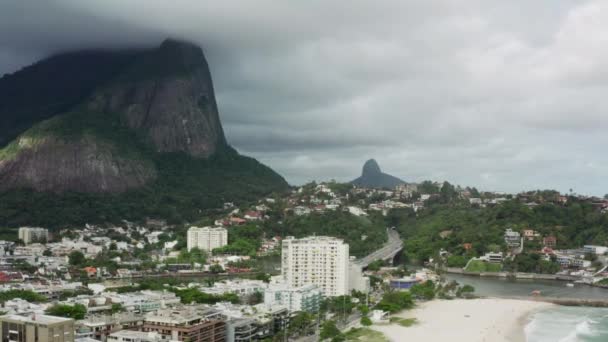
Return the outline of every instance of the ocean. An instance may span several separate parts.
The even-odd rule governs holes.
[[[557,306],[531,314],[525,330],[527,342],[608,342],[608,308],[570,307]],[[446,278],[474,286],[478,295],[485,296],[528,296],[532,291],[539,290],[542,295],[550,297],[594,299],[608,299],[608,290],[585,285],[577,284],[573,287],[567,287],[565,282],[557,281],[508,280],[503,279],[472,277],[456,275],[447,275]]]
[[[558,307],[540,311],[532,315],[528,324],[525,328],[525,334],[528,342],[608,342],[608,308],[567,307],[559,306]]]

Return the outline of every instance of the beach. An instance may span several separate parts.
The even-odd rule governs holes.
[[[405,318],[415,318],[417,323],[409,327],[404,327],[397,324],[374,324],[372,328],[383,333],[391,341],[418,340],[426,342],[518,342],[525,342],[524,328],[527,323],[528,316],[535,311],[551,307],[554,304],[522,300],[497,299],[487,298],[489,299],[453,300],[436,300],[420,304],[415,309],[402,312],[394,316]]]

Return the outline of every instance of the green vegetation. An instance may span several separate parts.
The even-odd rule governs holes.
[[[487,272],[499,272],[503,269],[501,264],[491,263],[479,260],[472,260],[468,265],[465,270],[465,271],[470,272],[480,273]]]
[[[374,261],[373,261],[368,265],[367,270],[372,271],[376,271],[380,270],[381,267],[385,266],[386,263],[382,260],[376,260]]]
[[[411,309],[414,305],[412,295],[408,292],[393,291],[391,292],[385,292],[380,302],[376,305],[376,309],[386,311],[391,313],[395,313],[405,309]]]
[[[328,320],[323,323],[321,327],[320,335],[320,339],[323,340],[328,339],[332,339],[342,334],[336,325],[336,322],[332,320]]]
[[[530,208],[517,199],[509,199],[499,205],[484,207],[471,206],[467,201],[453,198],[449,190],[444,196],[427,201],[426,208],[415,213],[409,209],[392,209],[385,219],[388,226],[396,226],[404,241],[406,256],[410,262],[417,262],[434,257],[439,250],[443,249],[453,254],[446,262],[450,267],[462,267],[463,259],[480,256],[490,251],[506,251],[504,240],[504,232],[508,227],[520,232],[530,227],[544,236],[557,236],[558,248],[576,248],[586,244],[595,244],[602,245],[608,243],[608,216],[602,214],[588,201],[581,200],[575,197],[569,197],[565,205],[549,202]],[[537,251],[540,247],[540,241],[526,241],[524,246],[527,252]],[[546,200],[552,199],[556,193],[550,191],[538,192],[537,196]],[[472,243],[472,249],[467,251],[463,248],[465,243]],[[440,232],[450,230],[449,236],[441,237]],[[442,198],[452,198],[448,202]]]
[[[417,284],[411,287],[409,291],[412,296],[417,299],[426,300],[431,300],[435,298],[436,292],[435,286],[434,282],[429,280],[421,284]]]
[[[314,332],[315,328],[315,316],[307,312],[298,312],[291,319],[288,331],[289,336],[293,337],[310,335]]]
[[[351,314],[353,310],[356,306],[356,304],[352,302],[351,296],[339,296],[327,298],[323,301],[321,306],[321,310],[333,313],[338,317],[343,318]]]
[[[74,320],[84,319],[87,312],[87,310],[85,306],[81,304],[67,305],[61,304],[57,304],[52,306],[47,309],[45,313],[49,315],[62,317],[76,319]]]
[[[373,324],[370,318],[366,316],[362,316],[360,320],[361,325],[366,326],[371,326]]]
[[[195,288],[189,288],[181,290],[177,289],[171,289],[180,299],[182,303],[187,304],[193,303],[206,304],[214,304],[218,302],[225,301],[233,303],[240,303],[239,297],[235,294],[230,293],[221,295],[215,295],[204,293],[199,290]]]
[[[525,272],[530,273],[553,274],[560,270],[560,265],[556,262],[554,258],[550,260],[543,260],[539,254],[531,253],[523,253],[518,255],[512,260],[506,260],[504,264],[505,271],[514,272]]]
[[[68,255],[69,263],[70,265],[75,266],[85,266],[86,260],[86,258],[82,252],[78,251],[73,251]]]
[[[111,306],[111,313],[113,314],[125,311],[124,307],[119,303],[113,303]]]
[[[248,224],[240,226],[235,226],[230,228],[230,233],[228,236],[228,245],[213,250],[213,254],[225,254],[242,255],[255,256],[257,251],[261,247],[260,238],[263,234],[263,229],[259,226],[255,224]]]
[[[408,318],[394,317],[390,317],[389,322],[391,323],[395,323],[401,326],[405,327],[409,327],[417,323],[417,322],[416,318]]]
[[[30,290],[10,290],[6,291],[0,292],[0,304],[5,302],[16,298],[23,299],[29,302],[44,302],[48,299],[46,297]]]
[[[284,219],[281,224],[275,221],[266,222],[263,230],[274,235],[302,237],[313,235],[325,235],[332,236],[344,239],[349,244],[350,254],[359,257],[365,256],[378,248],[387,241],[386,229],[383,221],[382,216],[358,217],[351,214],[340,211],[331,211],[321,214],[315,213],[304,216],[291,216]]]
[[[166,264],[176,263],[180,263],[191,264],[197,263],[202,265],[206,263],[207,253],[203,251],[198,248],[192,248],[191,251],[188,251],[187,248],[183,248],[180,252],[178,258],[170,258],[165,261]]]
[[[156,180],[142,188],[119,194],[109,194],[67,193],[59,194],[21,189],[0,193],[0,223],[9,226],[19,226],[29,224],[50,227],[62,227],[87,223],[119,223],[123,219],[134,221],[142,220],[147,217],[165,218],[170,223],[192,222],[203,216],[206,209],[219,208],[225,202],[247,203],[273,192],[283,192],[287,186],[284,180],[270,169],[253,159],[239,155],[228,147],[226,152],[219,153],[208,159],[197,159],[182,153],[151,154],[150,158],[156,167],[158,176]]]
[[[362,342],[388,342],[388,339],[381,333],[377,331],[367,328],[353,328],[344,334],[345,341]]]

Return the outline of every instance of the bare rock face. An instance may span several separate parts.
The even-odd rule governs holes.
[[[191,44],[167,39],[158,49],[148,53],[116,83],[98,91],[89,105],[90,110],[108,113],[120,113],[130,128],[143,132],[158,152],[185,152],[196,157],[208,157],[227,144],[219,117],[211,77],[206,60],[201,49]]]
[[[33,125],[7,146],[0,146],[0,190],[23,188],[56,192],[117,193],[144,186],[157,178],[158,171],[155,164],[156,152],[184,152],[195,158],[207,158],[228,148],[220,121],[209,68],[201,49],[193,44],[167,39],[159,48],[128,53],[128,63],[115,63],[111,79],[100,81],[87,97],[64,112]],[[55,73],[70,72],[68,68]],[[89,58],[87,54],[79,57]]]
[[[19,151],[13,157],[0,159],[0,190],[23,187],[32,188],[38,191],[47,191],[58,192],[73,191],[98,193],[109,192],[122,192],[132,188],[143,186],[147,182],[156,178],[157,174],[152,164],[144,160],[126,159],[115,154],[111,145],[99,141],[95,139],[84,137],[77,141],[71,141],[67,142],[53,137],[46,137],[33,143],[26,138],[18,139]]]

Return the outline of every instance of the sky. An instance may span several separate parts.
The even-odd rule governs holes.
[[[203,46],[213,76],[220,113],[228,141],[243,154],[253,156],[282,174],[292,185],[314,180],[350,181],[358,176],[366,159],[376,158],[383,171],[415,183],[427,179],[477,187],[484,190],[516,192],[523,190],[548,189],[598,195],[608,194],[608,161],[603,148],[608,145],[608,38],[608,0],[405,0],[345,1],[325,0],[235,0],[229,1],[167,0],[0,0],[0,74],[12,72],[58,51],[97,47],[112,48],[155,46],[168,36],[192,41]]]

